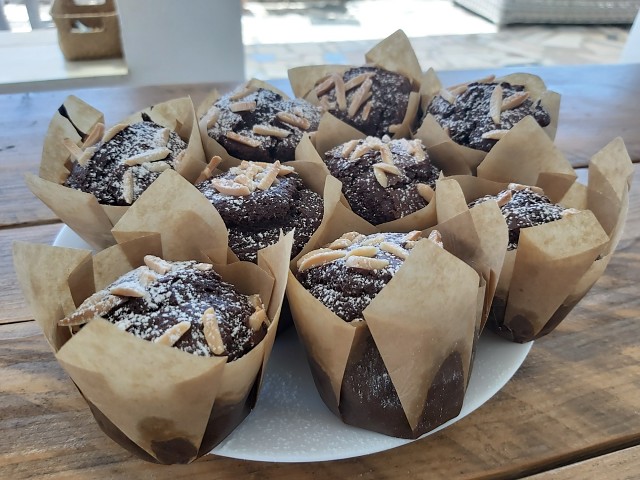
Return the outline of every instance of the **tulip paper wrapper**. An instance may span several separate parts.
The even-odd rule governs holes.
[[[439,124],[433,115],[427,113],[414,137],[422,140],[434,162],[447,175],[464,175],[475,174],[478,166],[488,153],[458,144],[453,141]],[[560,95],[547,89],[542,79],[535,75],[524,73],[514,73],[495,79],[494,82],[508,82],[514,85],[523,85],[530,94],[530,98],[535,104],[539,99],[541,104],[550,115],[551,123],[543,129],[551,139],[555,139],[558,121],[560,102]],[[430,69],[423,75],[420,93],[421,97],[421,104],[423,115],[433,99],[443,87],[434,70]]]
[[[20,283],[37,321],[54,351],[57,359],[70,376],[89,405],[100,428],[111,438],[127,450],[145,460],[160,463],[187,463],[207,453],[220,442],[245,418],[255,405],[265,367],[274,341],[286,283],[292,239],[291,233],[277,243],[259,252],[258,265],[246,262],[218,265],[215,260],[226,260],[226,242],[221,218],[210,219],[210,208],[195,204],[190,222],[175,217],[163,219],[171,224],[166,229],[181,232],[180,240],[154,232],[151,224],[144,225],[147,231],[126,231],[133,239],[113,246],[92,256],[90,251],[21,243],[14,245],[14,260]],[[230,363],[223,357],[202,357],[140,339],[99,318],[92,320],[71,338],[68,327],[58,327],[57,321],[72,313],[80,303],[94,292],[105,287],[121,275],[143,264],[148,253],[172,260],[192,259],[212,263],[219,274],[244,294],[259,293],[271,322],[265,338],[246,355]],[[136,215],[150,214],[149,204],[136,202],[123,217],[121,227],[127,227]]]
[[[402,30],[398,30],[393,34],[380,42],[365,54],[365,63],[393,72],[400,74],[410,79],[415,90],[411,92],[404,120],[395,132],[392,138],[407,138],[416,119],[420,101],[419,91],[422,74],[419,63],[409,40]],[[318,81],[330,74],[335,73],[342,74],[346,71],[357,66],[337,65],[319,65],[313,66],[297,67],[289,70],[288,74],[292,89],[296,97],[302,98],[314,104],[319,104],[314,88]],[[330,137],[320,135],[315,137],[318,151],[322,153],[335,146]],[[323,117],[329,117],[331,122],[336,122],[344,128],[354,131],[362,135],[362,133],[330,114],[326,112]]]
[[[576,182],[576,176],[571,166],[533,119],[528,118],[516,125],[493,149],[478,168],[478,178],[467,176],[450,177],[460,183],[467,202],[488,194],[494,195],[505,188],[509,182],[540,186],[553,202],[581,211],[557,221],[521,230],[518,248],[507,253],[487,326],[504,337],[517,342],[525,342],[539,338],[553,331],[589,290],[604,271],[618,243],[628,210],[628,198],[633,168],[631,161],[621,138],[616,138],[590,159],[588,186]]]
[[[294,272],[289,274],[287,296],[299,336],[306,350],[313,377],[321,397],[330,410],[348,424],[398,437],[415,438],[433,429],[459,414],[470,375],[475,344],[484,321],[507,243],[506,226],[498,221],[501,216],[497,205],[488,205],[472,213],[466,211],[435,227],[441,232],[445,246],[443,250],[427,239],[419,241],[394,277],[380,292],[362,314],[366,321],[347,323],[333,313],[299,284]],[[330,241],[353,229],[368,235],[376,231],[343,205],[342,218],[335,218],[324,240]],[[453,186],[440,192],[443,205],[447,196],[463,198],[457,183]]]
[[[62,142],[66,138],[81,146],[96,123],[104,123],[104,115],[75,96],[69,96],[55,114],[51,121],[45,138],[40,168],[38,176],[27,173],[26,182],[31,191],[41,200],[66,224],[95,249],[102,249],[116,243],[110,231],[124,213],[130,207],[105,205],[100,204],[94,195],[63,186],[72,168],[72,162],[69,152]],[[193,105],[189,98],[181,98],[161,103],[132,115],[120,123],[131,124],[140,122],[142,113],[147,114],[155,122],[176,132],[188,145],[177,168],[179,173],[191,182],[195,181],[206,165],[205,158]]]

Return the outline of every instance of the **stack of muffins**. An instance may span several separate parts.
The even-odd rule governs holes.
[[[289,71],[295,99],[255,79],[224,95],[212,95],[196,110],[188,98],[153,106],[107,129],[101,113],[71,96],[53,119],[46,139],[40,175],[26,178],[31,190],[97,251],[73,253],[67,249],[21,244],[15,246],[16,265],[23,288],[56,355],[84,395],[104,432],[130,451],[151,462],[184,464],[206,453],[228,435],[254,407],[285,298],[323,401],[346,423],[397,437],[416,438],[459,414],[471,373],[475,346],[485,327],[514,342],[528,342],[551,332],[597,280],[614,252],[626,210],[631,163],[619,138],[593,157],[589,186],[579,185],[572,168],[553,145],[560,99],[535,76],[523,74],[479,79],[444,87],[432,70],[423,73],[406,35],[398,31],[368,52],[362,65],[300,67]],[[177,405],[194,405],[184,419],[176,417]],[[39,275],[43,263],[57,266],[46,280]],[[149,358],[163,369],[149,372]],[[97,343],[111,345],[94,355]],[[131,387],[144,377],[143,389]],[[124,413],[120,405],[138,405]],[[619,168],[603,168],[604,161]]]

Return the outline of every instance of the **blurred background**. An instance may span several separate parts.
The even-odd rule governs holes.
[[[75,88],[81,86],[220,81],[234,81],[254,77],[266,80],[286,78],[288,67],[311,64],[338,63],[358,64],[364,62],[364,53],[381,39],[401,28],[410,38],[423,69],[432,67],[437,70],[562,64],[613,63],[620,61],[640,1],[504,0],[313,0],[299,1],[265,0],[213,2],[206,0],[125,0],[113,1],[59,0],[0,0],[0,92],[36,90],[46,82],[47,88]],[[122,50],[112,45],[106,35],[122,41]],[[77,9],[76,2],[82,8],[98,9],[92,12]]]

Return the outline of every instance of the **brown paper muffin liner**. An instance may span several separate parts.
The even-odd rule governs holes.
[[[45,138],[40,168],[38,175],[26,174],[26,182],[30,190],[41,200],[66,224],[95,249],[99,250],[114,244],[115,240],[109,231],[129,207],[105,205],[100,204],[94,195],[63,186],[72,168],[72,163],[69,152],[63,144],[63,139],[68,138],[78,145],[82,145],[91,129],[99,122],[105,123],[103,114],[75,96],[69,96],[54,115],[51,121]],[[193,105],[190,98],[182,98],[161,103],[130,116],[120,123],[132,124],[140,121],[143,112],[150,116],[153,121],[176,132],[189,145],[176,170],[192,183],[206,166],[206,162],[197,124]]]
[[[435,227],[442,233],[445,250],[426,240],[419,241],[394,277],[363,312],[365,321],[347,323],[333,313],[303,287],[295,277],[296,269],[289,273],[287,295],[298,334],[306,350],[313,377],[321,397],[330,410],[348,424],[401,438],[416,438],[459,414],[470,375],[475,344],[480,333],[501,265],[508,240],[506,226],[498,220],[499,210],[494,203],[472,212],[466,211]],[[330,241],[353,229],[369,235],[375,231],[356,228],[360,218],[341,204],[341,214],[324,234],[332,233],[326,240]],[[447,203],[449,196],[455,204],[463,202],[461,190],[454,182],[449,182],[451,188],[437,188],[438,202]],[[373,378],[387,380],[377,382]]]
[[[188,463],[208,452],[231,432],[254,407],[264,371],[274,340],[285,290],[293,234],[286,235],[277,243],[258,252],[258,265],[246,262],[213,266],[223,279],[245,294],[259,293],[271,322],[265,338],[246,355],[230,363],[223,357],[202,357],[140,339],[99,318],[93,319],[71,338],[68,328],[58,326],[57,321],[72,313],[85,298],[108,285],[122,274],[144,264],[143,257],[150,253],[171,260],[193,259],[212,263],[209,253],[227,249],[215,245],[217,222],[201,218],[195,223],[177,221],[174,216],[172,228],[181,230],[181,243],[149,229],[145,232],[127,232],[134,239],[111,247],[92,256],[90,251],[22,243],[14,244],[14,260],[19,282],[37,320],[61,365],[67,372],[89,405],[101,429],[111,438],[133,454],[145,460],[158,463]],[[204,246],[199,236],[207,234],[211,247]],[[133,210],[140,207],[136,203],[123,218]],[[186,183],[177,173],[172,174]]]
[[[445,132],[432,115],[428,113],[413,137],[421,139],[427,148],[436,165],[447,175],[476,175],[476,170],[487,154],[486,152],[457,144]],[[550,124],[542,130],[553,140],[556,134],[559,114],[560,100],[560,94],[547,90],[546,86],[541,78],[535,75],[524,73],[513,73],[493,80],[499,82],[505,81],[515,85],[524,85],[526,91],[530,92],[530,97],[533,102],[540,100],[542,105],[549,113],[551,120]],[[421,112],[426,112],[428,106],[440,90],[444,87],[433,69],[429,69],[423,76],[420,93]],[[475,80],[470,78],[470,82]]]
[[[199,119],[199,128],[203,146],[207,157],[210,158],[217,155],[222,158],[221,167],[224,171],[233,166],[239,164],[243,159],[238,158],[228,153],[226,149],[218,142],[207,134],[207,119],[205,115],[211,107],[221,96],[217,90],[212,90],[197,108],[196,112]],[[245,87],[254,87],[266,89],[278,94],[285,99],[291,98],[287,94],[270,84],[254,78],[245,83]],[[308,133],[313,134],[313,132]]]
[[[575,174],[566,160],[533,119],[525,119],[499,142],[478,169],[478,178],[467,176],[449,177],[459,183],[468,202],[487,194],[495,195],[511,182],[540,186],[552,201],[565,207],[581,210],[578,214],[567,216],[557,221],[521,230],[518,249],[507,252],[489,318],[488,327],[509,340],[522,343],[537,339],[553,331],[593,285],[604,271],[618,243],[628,210],[628,197],[633,167],[621,137],[616,138],[590,159],[588,186],[575,182]]]
[[[413,126],[416,120],[420,102],[419,91],[422,79],[422,72],[415,53],[408,38],[401,29],[394,33],[380,42],[365,54],[364,64],[376,66],[385,70],[398,73],[410,79],[415,90],[410,94],[408,107],[403,121],[392,138],[409,138]],[[303,98],[313,104],[319,105],[319,101],[313,89],[317,82],[324,77],[332,73],[342,74],[356,65],[317,65],[296,67],[289,70],[288,75],[295,97]],[[332,143],[330,138],[324,137],[323,139],[316,137],[318,151],[322,153],[332,148],[342,142]],[[341,128],[354,131],[362,135],[359,131],[328,113],[323,116],[329,117],[331,122],[337,122]],[[348,139],[361,138],[358,136],[353,136]]]

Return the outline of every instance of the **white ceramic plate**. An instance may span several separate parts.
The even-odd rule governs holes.
[[[360,456],[394,448],[413,441],[395,438],[353,427],[344,424],[328,410],[317,393],[302,347],[299,343],[294,329],[290,329],[278,335],[267,368],[262,389],[255,409],[235,431],[211,452],[217,455],[249,460],[281,462],[303,462],[332,460]],[[478,344],[471,378],[460,415],[432,432],[425,434],[422,438],[454,423],[474,411],[486,402],[506,384],[523,362],[531,348],[533,342],[522,345],[509,342],[487,331],[482,336]],[[91,248],[71,230],[64,226],[54,241],[54,245],[86,249]]]

